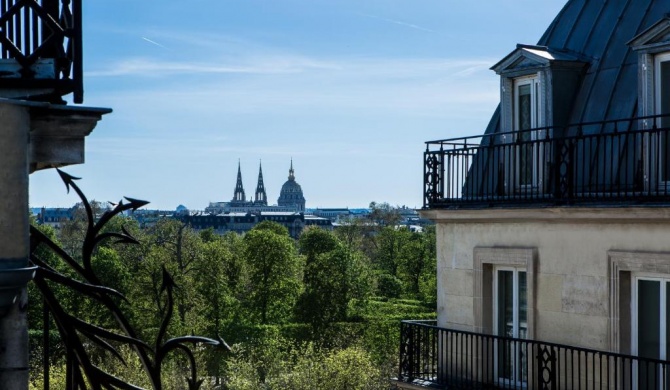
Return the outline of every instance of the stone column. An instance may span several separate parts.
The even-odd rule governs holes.
[[[16,288],[16,271],[28,268],[29,246],[28,192],[29,174],[28,147],[30,127],[29,109],[21,105],[9,103],[0,103],[0,306],[3,299],[8,306],[0,309],[0,390],[28,390],[28,331],[26,314],[27,296],[25,287]]]

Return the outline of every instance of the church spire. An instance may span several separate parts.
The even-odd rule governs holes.
[[[236,203],[241,202],[245,202],[246,200],[245,194],[242,181],[241,169],[241,165],[239,159],[238,161],[238,166],[237,181],[234,196],[231,202]]]
[[[292,158],[291,159],[290,168],[289,172],[289,176],[288,179],[292,181],[295,180],[294,171],[293,167]]]
[[[264,186],[262,170],[262,163],[259,162],[259,169],[258,182],[255,194],[255,204],[260,205],[267,206],[267,197]]]

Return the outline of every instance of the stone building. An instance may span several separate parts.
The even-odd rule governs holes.
[[[292,207],[296,207],[299,212],[304,212],[305,208],[305,199],[300,185],[295,180],[293,165],[292,160],[289,172],[288,180],[283,184],[278,201],[278,206]]]
[[[483,135],[430,142],[424,156],[424,208],[421,214],[437,223],[438,277],[437,325],[403,322],[399,388],[430,384],[440,388],[487,386],[511,388],[667,388],[670,326],[670,115],[670,3],[665,0],[608,1],[604,0],[569,0],[536,45],[518,45],[491,69],[500,76],[500,103]]]
[[[204,213],[180,213],[174,217],[188,224],[196,230],[213,228],[215,232],[221,234],[231,231],[239,233],[245,233],[262,221],[274,221],[286,227],[292,237],[297,238],[306,226],[318,226],[329,230],[333,228],[331,221],[325,218],[305,215],[305,199],[301,187],[295,180],[295,175],[292,160],[291,161],[288,180],[282,186],[277,205],[268,205],[266,192],[263,179],[262,166],[259,166],[258,179],[254,198],[247,200],[243,186],[241,168],[239,163],[236,183],[233,198],[230,202],[211,202]]]
[[[283,184],[278,201],[278,205],[268,205],[266,192],[263,179],[262,167],[260,164],[257,184],[254,198],[247,200],[244,189],[240,163],[238,167],[237,179],[233,197],[230,202],[210,202],[209,206],[205,208],[205,212],[211,214],[216,214],[234,212],[250,213],[271,212],[304,212],[305,208],[305,199],[301,187],[295,180],[293,165],[291,160],[288,180]]]

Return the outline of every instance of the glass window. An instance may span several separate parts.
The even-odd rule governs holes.
[[[536,167],[541,166],[539,159],[543,158],[538,153],[540,149],[535,141],[539,138],[537,129],[540,123],[539,82],[537,76],[515,79],[514,84],[514,129],[517,133],[516,140],[519,144],[516,155],[517,164],[516,169],[516,187],[537,187],[538,183],[541,179]]]
[[[668,355],[670,335],[667,323],[670,318],[670,311],[668,306],[670,296],[669,279],[638,277],[633,287],[634,302],[632,335],[633,343],[633,354],[646,358],[666,360]],[[639,362],[636,368],[638,389],[658,389],[664,380],[668,382],[667,374],[656,364],[643,362]]]
[[[496,270],[494,291],[495,295],[494,299],[495,305],[494,313],[495,321],[495,335],[518,339],[527,337],[527,273],[524,269],[500,267]],[[517,385],[527,382],[527,366],[526,345],[512,340],[500,340],[497,344],[496,363],[497,376],[503,383]]]
[[[658,161],[659,178],[661,182],[670,182],[670,147],[670,137],[664,129],[670,128],[670,53],[656,55],[654,64],[655,70],[655,115],[662,115],[657,118],[656,125],[660,128],[657,155],[659,156]]]

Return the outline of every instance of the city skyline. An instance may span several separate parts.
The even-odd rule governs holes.
[[[261,159],[269,202],[275,202],[293,156],[296,179],[303,188],[308,207],[366,207],[372,201],[421,208],[423,141],[480,133],[486,125],[498,101],[498,79],[489,67],[515,48],[509,42],[535,44],[565,1],[510,0],[482,3],[449,3],[437,1],[333,1],[313,2],[285,0],[269,3],[258,0],[241,2],[204,0],[185,8],[183,2],[170,0],[159,3],[124,1],[85,3],[84,27],[85,51],[85,105],[114,108],[87,139],[85,164],[64,168],[70,174],[83,177],[80,185],[90,199],[117,202],[123,195],[151,201],[149,208],[174,209],[179,203],[196,210],[214,201],[227,201],[232,197],[239,159],[247,189]],[[76,203],[76,195],[67,193],[54,170],[31,174],[30,207],[52,207]]]

